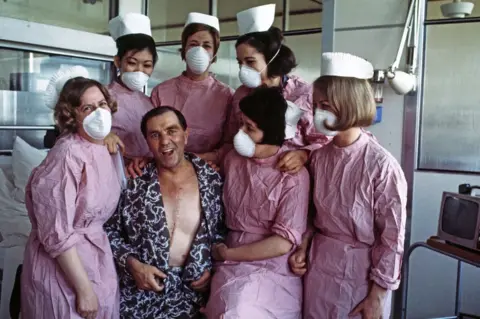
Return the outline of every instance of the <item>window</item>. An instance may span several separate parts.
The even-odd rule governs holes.
[[[480,43],[472,39],[477,39],[480,32],[480,23],[461,23],[457,24],[428,25],[426,31],[425,73],[424,78],[424,93],[420,128],[419,168],[423,169],[480,172],[480,148],[479,144],[480,120],[480,98],[478,84]]]
[[[40,23],[84,31],[95,33],[108,34],[109,6],[110,0],[15,0],[2,0],[0,3],[0,16]]]
[[[154,38],[156,42],[179,41],[181,40],[181,35],[189,12],[209,13],[209,0],[153,0],[148,2],[148,14],[151,20],[152,32]]]
[[[111,65],[110,61],[91,60],[57,55],[52,55],[16,50],[0,49],[0,115],[0,151],[12,150],[14,138],[18,135],[34,147],[43,148],[43,138],[47,129],[54,125],[53,111],[45,106],[43,102],[43,93],[51,77],[62,66],[82,65],[88,69],[90,77],[99,81],[104,84],[108,84],[111,79],[110,71]]]

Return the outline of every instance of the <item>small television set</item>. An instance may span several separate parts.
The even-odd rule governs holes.
[[[441,239],[449,243],[480,252],[480,244],[479,240],[480,232],[480,197],[450,192],[443,192],[438,225],[438,231],[437,236]]]

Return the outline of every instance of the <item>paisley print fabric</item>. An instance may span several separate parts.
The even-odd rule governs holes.
[[[199,309],[205,305],[207,295],[195,291],[190,288],[192,282],[199,279],[204,272],[212,269],[211,250],[212,245],[224,241],[226,232],[222,199],[223,182],[219,174],[204,161],[192,154],[185,152],[185,158],[191,162],[196,170],[199,187],[202,211],[202,219],[184,267],[169,267],[169,253],[170,239],[156,167],[153,162],[146,165],[141,176],[129,181],[127,189],[123,191],[117,211],[107,223],[105,227],[109,237],[118,271],[121,293],[120,308],[121,318],[136,319],[177,319],[197,318],[199,314]],[[163,282],[166,288],[161,292],[145,291],[137,288],[133,277],[126,267],[127,256],[132,256],[146,264],[154,266],[166,274],[167,278]]]

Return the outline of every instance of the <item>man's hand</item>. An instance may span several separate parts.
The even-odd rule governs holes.
[[[149,290],[159,292],[164,289],[164,285],[158,282],[168,277],[157,268],[143,263],[132,257],[127,260],[128,267],[130,272],[134,278],[138,289]]]
[[[211,273],[207,269],[197,281],[192,282],[191,287],[193,289],[197,291],[202,292],[206,291],[210,283],[211,277]]]

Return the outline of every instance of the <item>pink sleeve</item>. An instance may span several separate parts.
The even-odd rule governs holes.
[[[31,192],[29,205],[37,223],[37,227],[38,237],[46,252],[53,258],[57,257],[74,246],[77,242],[79,238],[73,227],[76,211],[76,205],[77,191],[81,180],[83,165],[77,160],[67,154],[66,158],[59,159],[52,171],[48,167],[41,171],[34,185],[29,184],[27,189]]]
[[[154,107],[158,107],[162,105],[161,104],[160,98],[158,92],[158,86],[157,86],[152,90],[150,100]]]
[[[314,116],[314,112],[312,104],[312,96],[309,94],[304,94],[297,99],[294,103],[299,106],[304,110],[306,110],[303,115],[299,122],[302,135],[307,146],[300,148],[301,149],[310,151],[320,148],[329,142],[330,138],[316,131],[313,120]]]
[[[296,175],[297,178],[287,185],[283,191],[279,200],[278,211],[272,228],[272,232],[290,241],[293,245],[297,246],[302,243],[302,237],[306,230],[307,226],[309,199],[309,194],[310,186],[308,174],[305,168]]]
[[[374,203],[376,241],[372,250],[372,266],[370,277],[375,283],[384,288],[390,290],[394,290],[399,287],[404,246],[406,215],[407,189],[407,184],[403,172],[398,164],[392,158],[390,163],[386,164],[388,166],[380,178],[375,184]]]

